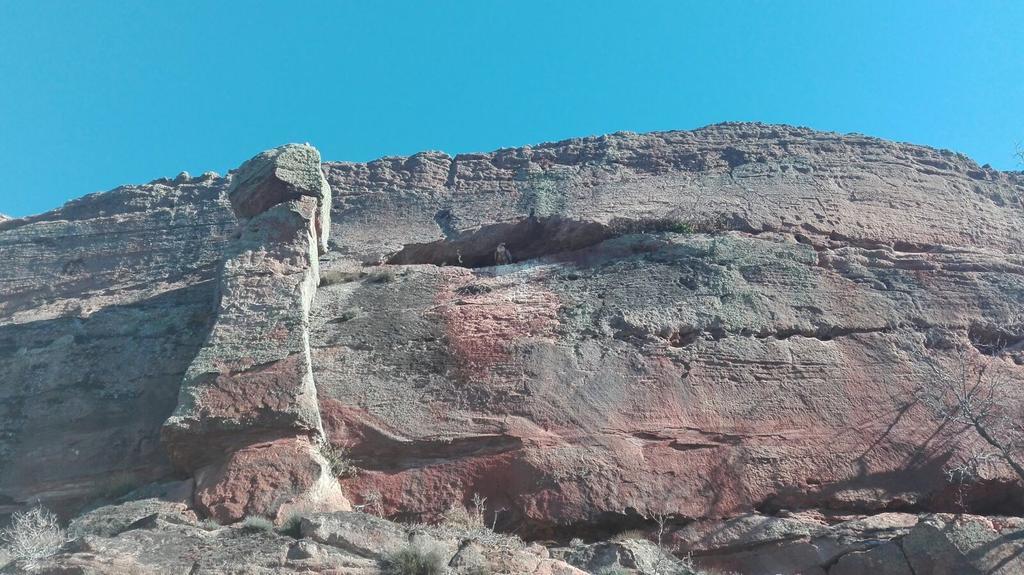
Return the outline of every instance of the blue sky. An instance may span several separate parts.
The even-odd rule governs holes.
[[[18,217],[51,209],[76,196],[181,172],[227,171],[260,150],[294,140],[318,145],[326,159],[362,161],[432,148],[457,154],[607,132],[688,129],[722,121],[753,120],[872,135],[953,149],[1001,169],[1017,169],[1013,148],[1024,139],[1024,1],[623,1],[282,2],[0,0],[0,211]]]

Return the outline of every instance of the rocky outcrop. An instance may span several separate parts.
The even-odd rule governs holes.
[[[1023,294],[1021,176],[986,169],[957,154],[873,139],[774,126],[725,125],[686,133],[620,134],[454,158],[434,153],[355,164],[324,165],[335,194],[333,248],[322,264],[326,282],[314,307],[311,340],[325,426],[336,443],[347,445],[365,473],[347,483],[352,494],[379,491],[390,511],[434,516],[476,490],[507,510],[501,520],[541,537],[575,525],[620,525],[660,514],[689,518],[824,507],[859,512],[918,509],[956,510],[942,467],[958,458],[970,435],[939,427],[913,397],[926,361],[950,358],[950,341],[983,349],[980,326],[1012,325]],[[972,509],[1021,510],[1021,491],[1006,478],[972,492]],[[517,261],[497,267],[488,256],[503,241]],[[1021,368],[1009,357],[1000,363],[1010,377],[1021,377]]]
[[[922,516],[900,513],[887,513],[829,523],[812,515],[778,518],[755,515],[742,516],[725,522],[699,522],[676,532],[673,537],[673,547],[686,553],[700,566],[713,572],[734,572],[748,574],[813,575],[845,575],[875,573],[880,575],[947,574],[976,574],[987,573],[1007,575],[1024,572],[1024,521],[1014,518],[940,514]]]
[[[0,222],[0,342],[0,515],[7,514],[37,500],[66,513],[96,499],[117,497],[137,486],[176,475],[159,440],[160,426],[173,411],[184,374],[208,332],[215,299],[217,269],[225,243],[236,227],[225,193],[226,182],[213,174],[177,183],[164,179],[80,198],[49,214]]]
[[[303,573],[382,574],[396,558],[413,554],[454,575],[488,573],[551,575],[616,574],[631,575],[696,575],[718,573],[761,575],[858,575],[971,574],[1013,575],[1024,572],[1024,520],[1015,518],[891,513],[845,518],[806,514],[780,518],[753,514],[724,521],[700,521],[658,538],[657,533],[626,532],[606,541],[528,544],[514,536],[497,534],[482,526],[470,529],[448,521],[437,525],[405,525],[360,512],[297,514],[288,525],[275,529],[267,522],[253,520],[227,527],[200,521],[177,500],[153,497],[97,508],[71,521],[69,542],[50,557],[33,562],[14,560],[0,567],[1,573],[215,573],[252,574]]]
[[[184,573],[218,575],[266,575],[292,573],[317,573],[347,575],[378,575],[396,572],[386,567],[404,555],[420,558],[431,567],[430,574],[443,572],[458,575],[497,573],[545,575],[586,575],[584,571],[551,557],[545,547],[525,544],[515,537],[495,535],[483,539],[453,530],[427,526],[408,527],[362,513],[344,513],[301,515],[286,529],[272,529],[269,524],[255,521],[227,527],[206,522],[200,523],[186,512],[179,512],[172,503],[149,499],[98,509],[74,521],[73,539],[51,557],[32,562],[22,560],[0,565],[0,572],[24,574],[87,573],[104,575]]]
[[[234,173],[227,195],[240,222],[238,235],[227,245],[219,281],[220,301],[211,332],[187,371],[176,410],[163,426],[163,438],[173,462],[196,478],[196,506],[222,521],[238,520],[250,514],[274,517],[296,507],[323,506],[329,509],[348,506],[327,463],[315,445],[322,431],[311,364],[308,329],[309,313],[319,280],[318,251],[326,242],[330,190],[320,171],[319,152],[308,146],[290,145],[257,155]]]
[[[821,529],[846,522],[832,516],[955,511],[961,502],[942,471],[973,449],[969,432],[937,425],[913,396],[928,361],[953,361],[955,345],[967,346],[972,360],[990,359],[1009,380],[1021,379],[1023,328],[1015,318],[1024,295],[1023,176],[982,167],[960,154],[859,136],[754,124],[728,124],[687,132],[613,135],[452,157],[434,152],[361,164],[328,162],[319,167],[331,190],[329,203],[310,151],[302,146],[263,154],[229,178],[184,176],[82,198],[52,213],[0,223],[0,370],[0,513],[37,500],[64,510],[151,481],[193,476],[196,511],[229,520],[259,512],[284,518],[330,481],[316,442],[321,432],[362,471],[343,481],[346,495],[391,517],[430,521],[479,492],[499,512],[487,520],[531,538],[600,538],[627,527],[650,530],[654,517],[667,518],[671,531],[761,516],[782,520],[825,509]],[[829,570],[863,568],[907,552],[907,531],[882,545],[837,554],[772,540],[761,551],[779,548],[778,560]],[[965,491],[964,507],[976,513],[1024,514],[1022,489],[998,469]],[[750,551],[724,543],[693,548],[702,561]],[[513,262],[495,266],[494,249],[504,242]],[[806,540],[830,536],[801,525]],[[1009,344],[1007,354],[992,354],[995,341]]]

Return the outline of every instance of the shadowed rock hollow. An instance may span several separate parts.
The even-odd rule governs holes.
[[[688,132],[613,135],[452,157],[435,151],[365,163],[323,163],[331,210],[306,191],[317,178],[290,168],[274,174],[289,185],[235,203],[236,221],[227,192],[240,176],[165,179],[83,198],[42,216],[0,222],[0,365],[0,512],[12,512],[37,499],[64,510],[156,480],[195,477],[200,512],[218,508],[198,469],[225,461],[196,449],[238,454],[258,441],[300,442],[304,460],[318,461],[317,436],[346,449],[362,473],[342,481],[342,491],[356,505],[379,499],[387,516],[428,521],[476,493],[487,496],[500,528],[539,538],[598,537],[667,516],[681,541],[721,568],[745,569],[739,550],[719,541],[703,548],[684,529],[739,517],[816,513],[823,524],[883,512],[956,511],[955,494],[942,469],[963,457],[972,436],[936,425],[913,397],[925,360],[948,358],[954,341],[986,354],[993,341],[1024,341],[1024,333],[1006,333],[1024,300],[1024,177],[979,166],[960,154],[865,137],[757,124],[725,124]],[[253,368],[303,377],[305,360],[317,400],[313,411],[257,397],[248,416],[232,401],[216,416],[183,417],[178,391],[205,384],[249,400],[268,377],[243,375]],[[280,233],[258,251],[279,254],[281,265],[243,255],[251,237],[269,237],[251,224],[285,203],[303,204],[301,221],[309,233],[284,242]],[[971,487],[967,507],[980,514],[1021,514],[1023,493],[1007,474]],[[811,561],[821,572],[884,555],[888,548],[838,561],[837,555]],[[998,358],[1009,377],[1022,377],[1019,353]],[[499,243],[507,245],[514,262],[494,266]],[[247,504],[234,502],[222,517],[239,518]],[[277,414],[316,412],[314,419],[278,418]],[[235,280],[250,294],[233,305]],[[249,349],[278,350],[258,362]],[[261,479],[254,462],[240,477]]]

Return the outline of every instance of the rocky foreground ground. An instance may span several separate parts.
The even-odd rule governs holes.
[[[391,551],[430,536],[446,564],[461,565],[465,548],[496,573],[690,569],[746,573],[1017,573],[1024,492],[1011,471],[996,465],[968,481],[950,482],[947,474],[979,451],[978,435],[936,419],[917,394],[933,369],[982,362],[1006,381],[1021,382],[1024,362],[1024,176],[980,166],[960,154],[871,138],[757,124],[726,124],[689,132],[620,134],[452,157],[436,151],[360,164],[322,161],[309,145],[268,150],[226,176],[185,174],[84,197],[46,214],[0,222],[0,514],[44,505],[72,522],[73,542],[33,569],[54,572],[218,572],[227,570],[373,572]],[[452,509],[470,507],[475,495],[488,500],[482,523],[528,542],[437,527]],[[124,493],[179,480],[185,494],[161,503],[125,502]],[[1009,413],[1020,409],[1024,386],[1011,385],[1000,403]],[[364,535],[382,543],[373,550],[348,541]],[[501,243],[511,255],[508,264],[494,257]]]
[[[814,575],[1016,574],[1024,572],[1024,519],[941,514],[886,513],[826,521],[812,512],[779,518],[749,513],[721,523],[697,522],[670,533],[627,531],[602,541],[525,542],[517,537],[493,532],[468,512],[432,525],[395,523],[369,513],[356,511],[294,515],[277,528],[268,520],[248,520],[229,526],[199,520],[186,501],[174,501],[173,493],[188,493],[173,485],[162,498],[137,499],[94,509],[70,521],[68,542],[54,555],[37,561],[13,561],[0,573],[95,574],[252,574],[317,573],[345,575],[444,573],[473,575],[492,574],[574,575],[585,574],[696,575],[702,573],[796,573]],[[423,558],[426,570],[403,570],[402,558],[410,555]]]

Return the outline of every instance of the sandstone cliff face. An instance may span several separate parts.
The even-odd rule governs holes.
[[[105,495],[118,495],[136,486],[174,473],[159,440],[159,428],[174,408],[185,371],[202,345],[213,317],[217,268],[225,242],[236,226],[224,193],[224,181],[212,174],[192,180],[161,180],[82,198],[41,216],[0,223],[0,368],[0,514],[8,513],[38,499],[58,507],[81,503]]]
[[[819,508],[858,513],[886,510],[948,510],[953,503],[941,467],[961,456],[966,435],[938,430],[912,398],[924,358],[947,358],[955,341],[985,354],[994,338],[1024,340],[1014,319],[1024,298],[1023,178],[981,167],[958,154],[874,139],[775,126],[729,124],[688,132],[615,135],[454,157],[432,152],[362,164],[323,163],[332,198],[330,214],[311,206],[297,210],[324,252],[295,269],[316,269],[320,285],[309,303],[306,275],[294,285],[260,288],[251,305],[228,309],[219,285],[247,237],[231,209],[225,179],[211,176],[120,188],[33,218],[0,222],[0,351],[0,513],[36,500],[66,506],[160,478],[195,475],[205,461],[173,467],[159,441],[161,425],[174,414],[181,386],[212,370],[221,350],[249,352],[264,343],[268,300],[307,302],[308,359],[321,424],[311,419],[299,431],[308,438],[323,432],[365,471],[342,485],[355,503],[380,494],[388,514],[427,519],[476,492],[488,496],[503,526],[537,536],[608,529],[658,514],[683,518],[724,518],[748,512]],[[1020,491],[998,477],[970,494],[976,511],[1020,512]],[[306,373],[291,336],[282,332],[274,369]],[[216,439],[204,415],[172,452]],[[238,413],[248,396],[224,403],[226,427],[254,419]],[[234,207],[240,218],[262,218],[276,207],[248,202]],[[259,281],[261,271],[239,264],[239,286]],[[1021,357],[1001,357],[1000,368],[1019,379]],[[493,253],[504,242],[515,261],[495,267]]]
[[[729,125],[682,133],[612,136],[453,158],[433,153],[369,163],[324,165],[335,196],[335,228],[323,275],[339,282],[322,288],[314,309],[314,364],[325,422],[336,442],[349,446],[367,472],[349,483],[354,495],[379,489],[395,511],[434,512],[476,490],[508,509],[506,519],[531,525],[590,524],[661,513],[690,517],[721,517],[756,509],[822,507],[849,510],[949,507],[942,466],[958,457],[959,435],[942,435],[913,400],[919,361],[947,353],[949,341],[970,342],[983,352],[995,326],[1012,325],[1024,296],[1020,176],[987,170],[956,154],[865,138],[770,126]],[[999,490],[992,500],[978,495],[980,508],[1017,509],[1020,494]],[[505,242],[518,263],[490,267],[496,243]],[[354,279],[354,262],[399,262]],[[1003,368],[1019,377],[1021,368],[1008,360]],[[619,235],[631,231],[660,229],[669,232]]]

